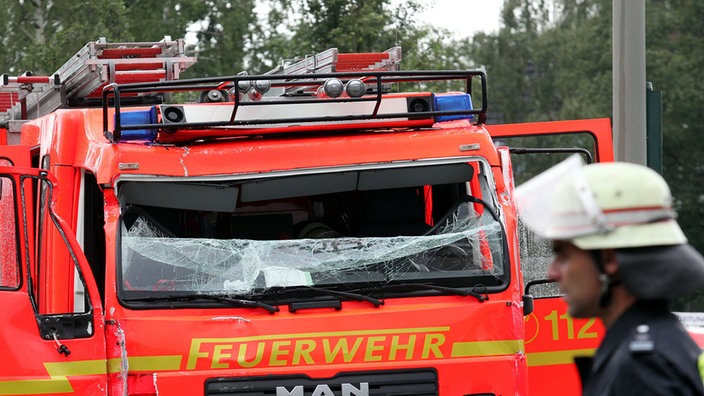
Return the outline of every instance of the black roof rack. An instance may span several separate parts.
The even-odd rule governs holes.
[[[486,119],[487,103],[486,76],[483,71],[470,70],[454,71],[447,70],[393,71],[379,71],[362,70],[354,72],[250,75],[242,74],[232,76],[124,84],[113,83],[103,87],[102,99],[104,135],[113,142],[120,141],[122,131],[129,130],[155,129],[166,132],[185,129],[193,130],[218,128],[230,130],[281,127],[311,123],[355,123],[361,121],[399,121],[399,126],[408,125],[403,122],[442,116],[475,116],[476,123],[484,123]],[[175,108],[170,105],[155,106],[157,115],[152,122],[135,124],[123,122],[123,107],[130,99],[188,91],[207,94],[200,96],[208,101],[209,92],[215,93],[212,97],[217,98],[220,117],[192,120],[177,117],[165,119],[163,112]],[[435,83],[453,81],[462,82],[462,92],[475,100],[480,99],[479,107],[466,110],[436,110],[432,104],[432,94],[426,91],[422,94],[417,92]],[[353,97],[343,94],[337,97],[330,97],[319,93],[326,81],[336,79],[345,85],[354,80],[361,80],[366,90],[362,96]],[[247,93],[253,93],[255,84],[266,85],[271,88],[254,100],[248,98]],[[400,99],[409,102],[403,109],[387,108],[385,102]],[[476,80],[480,84],[478,97],[473,98],[473,84]],[[110,108],[114,107],[114,124],[110,131]],[[358,111],[350,112],[350,103],[356,103]],[[416,92],[409,91],[405,83],[411,83]],[[199,113],[208,112],[207,108],[197,107]],[[282,115],[284,109],[294,114],[290,116]],[[331,103],[337,104],[333,107],[324,107]],[[328,112],[319,109],[335,109]],[[396,90],[391,93],[392,85]]]

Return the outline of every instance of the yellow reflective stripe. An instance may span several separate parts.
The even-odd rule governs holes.
[[[61,393],[71,393],[75,392],[68,377],[111,374],[120,372],[121,358],[115,358],[107,360],[90,360],[70,362],[55,362],[43,363],[49,378],[0,381],[0,395],[56,394]],[[180,369],[182,359],[182,355],[164,356],[134,356],[128,358],[129,371],[174,371]]]
[[[52,394],[59,393],[72,393],[74,391],[67,377],[72,376],[99,375],[106,374],[106,361],[102,359],[98,360],[92,360],[69,362],[61,362],[45,363],[44,366],[49,376],[49,379],[32,379],[22,380],[0,381],[0,395]]]
[[[704,382],[704,352],[700,354],[698,361],[698,365],[700,376],[702,379],[703,384]]]
[[[570,364],[574,363],[574,356],[593,356],[597,348],[586,349],[567,350],[548,352],[536,352],[527,354],[527,362],[529,367],[536,366],[558,365],[565,364]]]
[[[501,355],[513,354],[523,352],[524,350],[523,340],[502,340],[498,341],[461,342],[453,343],[451,357],[455,358],[468,357],[475,357]]]
[[[46,394],[68,393],[72,393],[73,389],[65,376],[61,378],[57,378],[37,380],[24,380],[0,381],[0,395],[23,395]]]
[[[91,375],[106,374],[106,362],[103,358],[99,360],[90,360],[70,362],[55,362],[45,363],[44,366],[51,377],[60,376],[72,376]]]
[[[130,372],[143,371],[155,372],[156,371],[175,371],[180,369],[181,365],[182,355],[166,355],[162,356],[136,356],[128,357],[128,369]],[[121,358],[108,359],[108,373],[117,373],[121,371]]]
[[[121,372],[121,358],[112,358],[107,360],[107,367],[108,373],[112,374]]]

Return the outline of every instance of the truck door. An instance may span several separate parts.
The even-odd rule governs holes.
[[[599,343],[604,331],[600,323],[593,319],[574,319],[568,315],[566,306],[555,283],[546,278],[547,268],[551,261],[552,249],[548,242],[539,240],[519,223],[521,264],[526,292],[534,297],[534,311],[526,316],[526,336],[525,345],[529,370],[529,394],[550,395],[581,395],[581,386],[573,360],[574,356],[592,355]],[[602,162],[613,161],[613,145],[609,118],[584,120],[495,125],[486,125],[497,146],[509,146],[516,186],[577,152],[588,162]]]
[[[0,308],[0,350],[2,354],[0,361],[0,395],[61,394],[92,394],[105,393],[107,373],[103,317],[102,308],[95,283],[91,279],[90,269],[71,231],[63,220],[55,216],[52,209],[53,177],[42,170],[29,168],[30,158],[28,148],[19,146],[0,146]],[[51,259],[37,261],[37,251],[43,244],[35,242],[42,235],[53,235],[54,243],[62,245],[63,250],[54,257],[63,256],[74,264],[87,291],[85,301],[70,312],[39,311],[39,302],[49,291],[41,289],[37,276],[44,267],[52,265]],[[46,205],[34,200],[36,194],[46,197]]]

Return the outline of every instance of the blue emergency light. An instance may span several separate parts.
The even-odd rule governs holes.
[[[140,125],[156,124],[158,120],[157,111],[157,107],[153,106],[148,110],[141,110],[120,112],[120,126],[123,128],[127,126]],[[157,136],[157,129],[121,129],[120,141],[154,141]]]
[[[456,93],[458,94],[434,95],[434,107],[435,111],[469,111],[473,110],[471,96],[466,93]],[[436,122],[448,121],[462,119],[472,119],[474,114],[457,114],[455,115],[441,115],[436,117]]]

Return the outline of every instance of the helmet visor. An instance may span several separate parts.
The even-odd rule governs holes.
[[[574,155],[561,162],[519,186],[515,190],[515,199],[519,215],[524,224],[539,236],[551,240],[569,240],[577,237],[607,232],[609,228],[589,186],[582,172],[583,161],[579,155]]]

